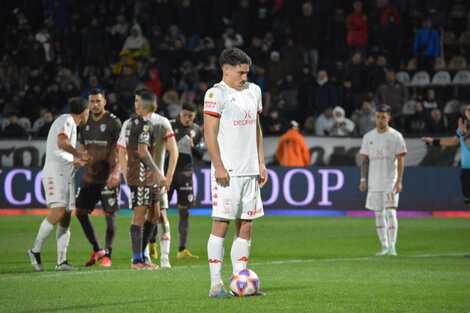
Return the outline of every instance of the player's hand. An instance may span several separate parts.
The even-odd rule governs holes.
[[[395,184],[395,185],[394,189],[395,193],[399,193],[401,192],[403,188],[402,183],[401,181],[397,181]]]
[[[359,186],[359,190],[362,192],[365,192],[367,189],[367,182],[365,181],[361,181]]]
[[[263,188],[266,183],[267,183],[268,179],[268,172],[266,168],[265,164],[260,164],[260,169],[259,184],[260,188]]]
[[[79,156],[78,158],[82,161],[84,162],[82,166],[87,164],[91,162],[92,161],[92,157],[89,155],[87,151],[82,151],[84,152],[79,152]]]
[[[228,186],[230,181],[230,177],[228,171],[223,167],[221,168],[216,168],[214,173],[215,179],[218,184],[222,186]]]
[[[425,144],[429,146],[430,145],[432,145],[433,139],[434,138],[428,137],[421,137],[421,139]]]
[[[109,189],[111,189],[118,186],[120,182],[119,174],[111,174],[108,178],[106,184]]]
[[[80,167],[85,165],[86,163],[86,162],[79,158],[74,158],[72,163],[75,170],[76,169]]]
[[[159,171],[153,173],[155,173],[155,181],[157,185],[160,189],[166,186],[166,177]]]

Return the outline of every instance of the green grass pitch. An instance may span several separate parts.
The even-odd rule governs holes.
[[[265,217],[255,221],[250,266],[260,276],[261,288],[267,295],[263,297],[220,299],[208,298],[209,281],[206,248],[211,222],[210,216],[192,216],[189,250],[200,256],[200,260],[175,260],[178,240],[176,215],[170,216],[172,233],[171,260],[173,269],[152,271],[133,271],[129,270],[131,254],[129,234],[130,216],[118,216],[118,231],[113,254],[113,268],[82,267],[91,251],[75,217],[72,221],[72,235],[68,253],[70,262],[81,267],[78,272],[53,272],[56,258],[54,234],[47,240],[42,256],[46,271],[42,273],[33,272],[26,251],[32,244],[43,216],[0,217],[0,312],[165,312],[170,313],[185,312],[398,312],[470,312],[470,259],[463,257],[470,252],[470,223],[469,219],[399,218],[398,257],[377,257],[373,255],[379,248],[373,218]],[[229,279],[231,267],[229,257],[233,230],[232,226],[226,244],[223,272],[226,283]],[[92,217],[102,243],[104,239],[104,219],[101,215]]]

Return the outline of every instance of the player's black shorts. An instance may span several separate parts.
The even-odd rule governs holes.
[[[470,201],[470,169],[463,169],[462,167],[460,176],[461,180],[461,185],[462,193],[464,197],[464,202],[469,205]]]
[[[194,206],[194,197],[192,171],[183,171],[179,172],[175,172],[168,196],[170,199],[176,189],[178,198],[178,205],[190,207]]]
[[[154,191],[154,187],[152,186],[129,186],[131,197],[131,206],[132,210],[135,207],[140,206],[144,206],[151,207],[153,204]]]
[[[104,212],[114,212],[119,210],[119,201],[118,197],[119,193],[119,187],[117,187],[110,189],[104,184],[99,184],[89,183],[82,181],[77,191],[76,196],[76,207],[80,209],[84,209],[90,212],[93,211],[98,201],[101,201]]]

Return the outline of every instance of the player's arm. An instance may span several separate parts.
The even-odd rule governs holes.
[[[127,163],[128,159],[127,155],[127,151],[125,148],[118,146],[118,159],[123,176],[126,183],[127,183]]]
[[[400,193],[401,192],[403,188],[402,184],[404,169],[404,155],[401,155],[397,156],[397,180],[395,184],[395,191],[396,193]]]
[[[165,178],[162,173],[162,172],[159,168],[154,161],[152,157],[152,154],[150,153],[148,145],[144,143],[140,143],[139,142],[137,151],[140,159],[156,176],[156,182],[159,187],[160,187],[165,184]]]
[[[73,155],[78,159],[79,159],[80,165],[84,165],[85,163],[90,161],[91,159],[86,150],[84,151],[80,151],[72,146],[70,142],[68,137],[64,134],[59,134],[58,137],[58,147],[63,150]]]
[[[219,127],[219,118],[215,116],[208,114],[204,114],[204,135],[206,142],[207,148],[213,164],[215,171],[214,173],[216,181],[217,181],[223,184],[228,184],[229,180],[229,175],[227,171],[224,166],[220,153],[220,148],[218,143],[217,138]]]
[[[113,188],[117,186],[120,182],[120,177],[119,177],[121,169],[121,163],[118,154],[118,150],[122,149],[118,149],[116,145],[113,145],[111,148],[110,153],[108,157],[108,164],[114,164],[113,168],[111,169],[110,174],[108,178],[106,183],[109,188]],[[126,167],[127,165],[127,153],[126,155]]]
[[[179,152],[175,136],[172,136],[166,139],[166,148],[168,152],[169,156],[168,167],[166,173],[166,189],[169,190],[173,177],[176,167],[179,155]]]
[[[360,184],[359,188],[361,192],[363,192],[367,190],[367,180],[369,169],[369,165],[370,161],[368,156],[364,155],[362,155],[362,160],[360,169],[361,173]]]
[[[263,136],[261,127],[260,122],[259,115],[257,115],[257,125],[256,129],[257,135],[257,142],[258,158],[260,174],[259,180],[259,184],[261,188],[265,185],[268,180],[268,173],[266,168],[264,156],[263,141]]]
[[[455,136],[451,137],[437,138],[426,137],[422,137],[421,140],[427,145],[437,146],[450,147],[454,147],[458,145],[459,145],[460,141],[459,142],[459,137]]]

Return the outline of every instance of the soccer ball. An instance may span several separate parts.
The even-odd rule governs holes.
[[[242,269],[233,274],[230,278],[230,289],[234,295],[239,296],[249,296],[254,294],[259,290],[260,282],[257,274],[253,271],[249,269]]]

